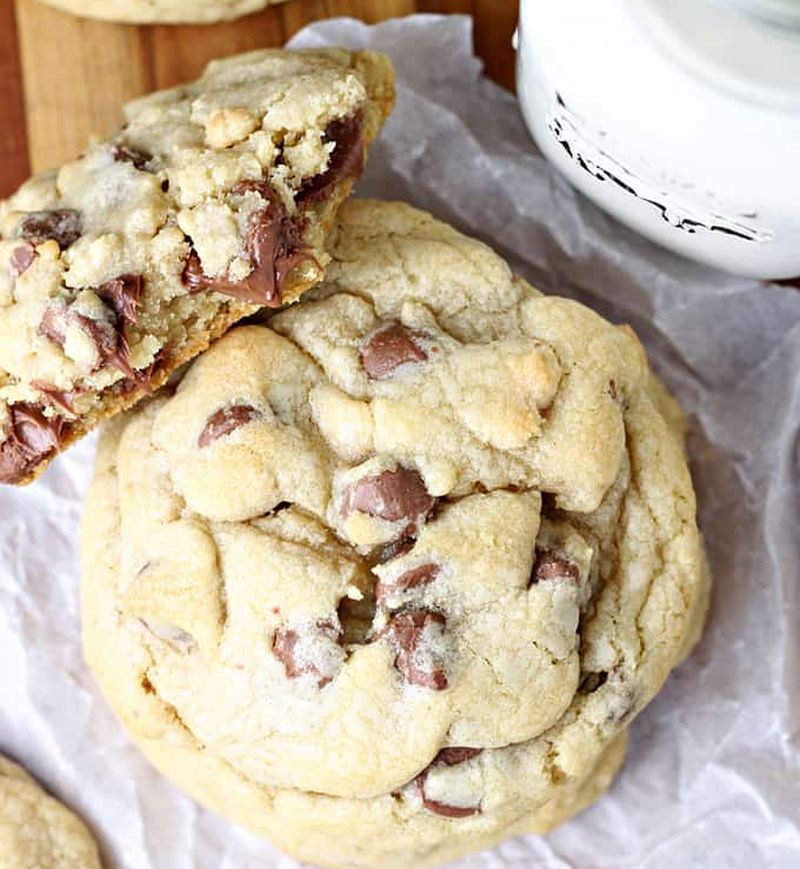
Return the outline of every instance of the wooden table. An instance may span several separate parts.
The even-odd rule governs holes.
[[[69,16],[34,0],[0,0],[0,196],[10,194],[31,172],[52,167],[79,154],[91,135],[107,135],[121,123],[121,104],[133,96],[194,78],[210,58],[261,47],[281,45],[305,24],[328,16],[349,15],[371,22],[415,12],[470,13],[474,16],[476,50],[485,59],[487,73],[510,88],[513,76],[513,55],[510,40],[517,16],[517,0],[290,0],[240,20],[216,25],[136,26],[112,24]]]

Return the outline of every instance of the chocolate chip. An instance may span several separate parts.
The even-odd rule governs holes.
[[[119,329],[117,323],[100,320],[95,320],[80,313],[72,306],[61,309],[50,307],[45,310],[38,328],[39,333],[63,348],[66,340],[66,331],[71,324],[81,329],[94,343],[99,361],[94,370],[105,365],[109,365],[117,368],[129,377],[135,375],[129,363],[129,347],[125,336]]]
[[[317,676],[317,688],[323,688],[333,680],[341,664],[341,658],[336,656],[336,667],[331,667],[331,661],[326,659],[325,650],[333,645],[340,646],[342,638],[341,633],[331,621],[317,621],[304,633],[300,629],[281,626],[275,631],[272,649],[274,654],[283,665],[287,677],[293,679],[305,675]]]
[[[23,480],[43,461],[53,454],[59,447],[68,432],[68,426],[61,417],[47,418],[38,407],[26,403],[17,403],[9,407],[9,421],[5,440],[0,443],[0,483],[17,483]]]
[[[386,636],[397,654],[393,665],[408,683],[439,691],[447,688],[448,682],[444,669],[436,660],[436,653],[431,647],[431,632],[443,633],[446,623],[445,617],[438,613],[426,610],[400,612],[393,616],[382,635]]]
[[[78,312],[73,305],[62,309],[51,307],[45,310],[37,331],[63,348],[68,325],[77,325],[94,342],[101,365],[115,366],[128,377],[137,377],[129,362],[129,347],[125,332],[127,325],[136,322],[137,313],[144,287],[144,280],[141,275],[123,274],[106,282],[93,290],[106,305],[109,312],[109,320],[96,320]]]
[[[37,330],[37,333],[47,338],[61,347],[64,345],[67,325],[66,319],[67,315],[66,310],[60,310],[54,307],[47,307],[43,314]]]
[[[336,145],[330,156],[327,168],[323,173],[305,180],[296,196],[296,202],[308,206],[319,202],[329,197],[333,186],[348,177],[359,177],[364,168],[363,112],[358,112],[348,117],[331,121],[324,132],[324,141],[328,143],[332,142]]]
[[[434,507],[435,499],[428,493],[423,480],[418,471],[399,465],[395,470],[386,470],[376,475],[364,477],[348,488],[343,499],[342,515],[346,516],[355,511],[361,512],[390,522],[405,521],[403,536],[407,537],[416,534],[417,529]]]
[[[578,690],[582,694],[591,694],[605,684],[608,678],[608,673],[604,671],[586,673],[581,679]]]
[[[23,219],[17,230],[19,237],[35,245],[51,239],[57,242],[61,250],[65,250],[77,240],[82,234],[82,217],[78,211],[71,209],[52,210],[33,212]]]
[[[137,170],[144,170],[148,162],[152,159],[152,155],[138,149],[122,144],[116,144],[112,151],[113,156],[115,161],[131,163]]]
[[[63,409],[72,414],[76,414],[74,403],[74,399],[85,393],[85,390],[78,388],[68,391],[60,390],[53,386],[49,385],[37,380],[33,380],[30,384],[40,392],[53,404]]]
[[[227,435],[256,418],[259,414],[257,410],[250,405],[244,404],[239,404],[219,409],[208,419],[198,439],[198,447],[203,448],[208,446],[220,438]]]
[[[405,591],[429,584],[435,580],[440,571],[439,565],[432,563],[426,563],[403,573],[395,579],[389,582],[378,581],[375,588],[376,599],[381,602],[391,594]]]
[[[152,382],[156,375],[161,373],[167,366],[170,360],[170,349],[168,345],[164,345],[155,355],[152,362],[145,368],[133,370],[131,374],[116,384],[115,388],[124,394],[129,393],[143,385],[147,386],[146,392],[150,392],[154,387]]]
[[[480,755],[484,749],[461,747],[454,747],[441,750],[430,764],[415,780],[418,793],[426,809],[441,816],[452,818],[462,818],[481,813],[481,806],[456,806],[429,799],[426,794],[425,786],[428,775],[432,767],[440,764],[451,767],[470,760]]]
[[[254,212],[250,219],[247,240],[247,246],[252,266],[250,274],[241,281],[233,281],[226,278],[213,278],[206,275],[196,251],[191,250],[184,266],[182,281],[191,294],[208,289],[254,304],[275,307],[282,305],[282,289],[288,274],[302,262],[315,259],[303,240],[301,224],[289,216],[281,201],[265,182],[243,181],[233,191],[234,195],[242,195],[248,192],[254,192],[267,202],[265,207]]]
[[[126,273],[118,276],[102,284],[94,290],[97,295],[106,302],[113,311],[121,328],[125,328],[129,324],[136,324],[138,311],[144,289],[144,279],[142,275]]]
[[[448,747],[440,751],[435,757],[431,765],[442,763],[447,766],[454,766],[472,759],[478,756],[483,752],[483,748],[455,747]]]
[[[13,252],[10,259],[10,263],[12,271],[16,276],[23,274],[30,266],[36,258],[35,250],[32,244],[26,242],[16,247]]]
[[[578,582],[580,578],[578,566],[566,558],[551,551],[542,551],[537,554],[532,573],[531,584],[537,583],[541,581],[571,581]]]
[[[428,337],[424,332],[411,330],[398,323],[389,323],[370,335],[360,350],[361,363],[369,378],[375,380],[389,379],[400,366],[426,361],[429,357],[421,342]]]
[[[375,564],[382,564],[408,553],[413,549],[415,542],[412,538],[403,538],[388,543],[379,550],[374,557],[372,563]]]

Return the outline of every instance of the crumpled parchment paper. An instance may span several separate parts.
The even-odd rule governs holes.
[[[598,805],[545,838],[520,838],[456,864],[462,869],[563,869],[689,869],[798,869],[800,857],[800,291],[732,277],[685,261],[635,236],[575,193],[543,160],[528,137],[513,97],[481,77],[480,63],[472,55],[468,18],[419,16],[370,27],[345,18],[316,24],[297,36],[292,45],[338,44],[386,50],[398,64],[398,106],[374,152],[359,194],[407,200],[490,242],[542,290],[577,297],[614,320],[631,322],[646,344],[654,367],[676,393],[691,419],[690,449],[701,514],[716,582],[706,636],[691,659],[671,677],[659,698],[634,722],[628,761],[611,791]],[[127,739],[96,689],[82,660],[79,641],[77,540],[81,498],[90,478],[93,438],[68,451],[33,487],[0,490],[0,750],[17,758],[86,819],[99,837],[108,869],[293,869],[297,864],[242,831],[198,807],[152,770]]]

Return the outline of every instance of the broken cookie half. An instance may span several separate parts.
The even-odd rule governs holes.
[[[200,353],[237,321],[265,307],[277,307],[293,301],[324,277],[326,236],[339,208],[363,170],[368,144],[376,136],[394,101],[393,74],[389,59],[376,53],[326,49],[302,51],[264,50],[212,62],[197,82],[141,98],[126,107],[127,124],[110,140],[92,145],[80,159],[30,180],[0,207],[0,483],[27,483],[60,451],[108,416],[130,406],[164,382],[177,367]]]

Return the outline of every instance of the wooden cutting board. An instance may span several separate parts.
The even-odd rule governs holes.
[[[195,78],[209,59],[255,48],[281,45],[306,23],[330,16],[349,15],[371,22],[416,12],[471,13],[475,19],[475,46],[485,61],[488,73],[510,88],[513,77],[513,54],[510,41],[517,14],[517,0],[290,0],[239,20],[216,25],[138,26],[113,24],[74,17],[51,8],[35,0],[0,0],[0,197],[11,193],[30,173],[55,166],[79,154],[91,136],[106,136],[121,123],[121,105],[133,96]]]

